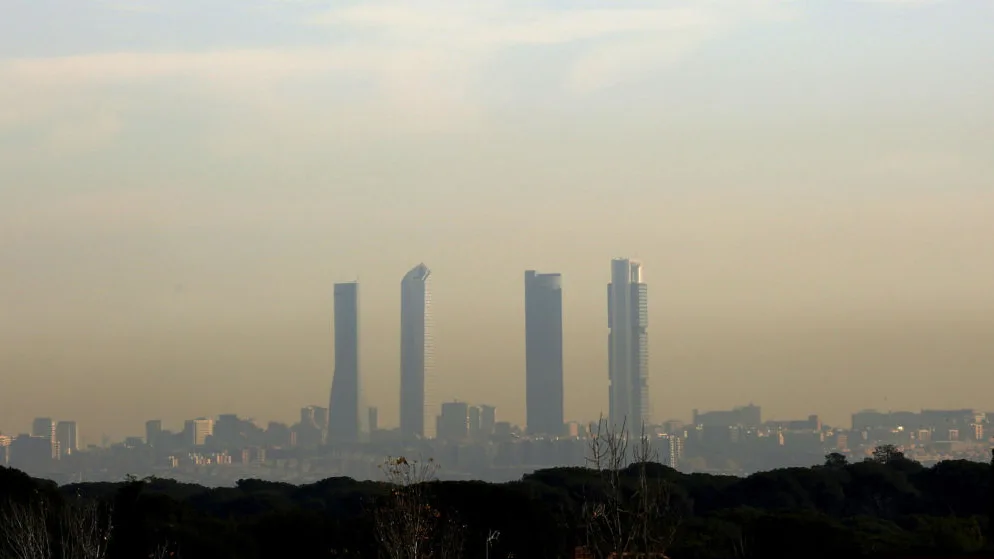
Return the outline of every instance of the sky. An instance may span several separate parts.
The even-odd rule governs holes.
[[[524,269],[564,274],[566,420],[593,420],[607,405],[606,285],[614,256],[641,260],[649,286],[650,388],[654,419],[690,419],[691,412],[754,403],[777,420],[816,414],[843,426],[856,409],[994,408],[994,104],[994,2],[971,0],[698,0],[692,1],[376,0],[5,0],[0,25],[0,432],[27,432],[35,415],[78,420],[84,442],[142,434],[145,419],[160,418],[175,430],[188,418],[229,412],[265,421],[291,421],[305,404],[326,405],[332,377],[332,284],[359,279],[363,395],[387,427],[398,422],[400,279],[420,261],[431,267],[436,370],[432,399],[497,405],[499,419],[524,423]]]

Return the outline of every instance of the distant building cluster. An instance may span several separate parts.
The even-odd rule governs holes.
[[[34,419],[30,434],[21,434],[15,437],[0,435],[0,465],[4,464],[23,470],[29,470],[38,464],[44,464],[70,457],[79,451],[79,441],[76,421],[57,421],[47,417]]]
[[[367,408],[369,432],[354,442],[328,443],[329,408],[314,406],[301,407],[299,421],[291,425],[271,421],[264,428],[249,420],[230,414],[186,420],[179,431],[164,429],[161,420],[146,421],[144,437],[129,437],[117,443],[79,449],[75,422],[38,418],[33,422],[31,433],[14,436],[0,435],[0,463],[62,482],[119,480],[127,474],[155,475],[206,484],[229,485],[245,477],[304,483],[341,475],[362,479],[378,478],[378,466],[386,456],[432,457],[443,465],[443,478],[512,481],[531,471],[546,467],[588,465],[590,442],[618,427],[608,419],[589,423],[567,422],[560,435],[531,434],[508,421],[499,421],[495,407],[454,401],[441,403],[433,438],[410,438],[398,429],[379,429],[376,408]],[[650,444],[655,461],[683,471],[741,475],[779,467],[812,465],[821,462],[828,453],[838,453],[853,461],[866,459],[881,444],[895,445],[909,457],[926,464],[953,458],[985,461],[989,456],[991,414],[974,410],[923,410],[919,412],[857,411],[850,426],[826,426],[816,414],[801,419],[765,420],[759,406],[751,404],[727,410],[694,411],[690,422],[672,420],[645,427],[642,433]]]
[[[165,429],[160,419],[146,421],[144,437],[129,437],[120,443],[92,445],[81,451],[76,422],[40,417],[33,422],[30,434],[0,435],[0,463],[62,481],[115,480],[127,474],[158,475],[222,485],[247,477],[303,482],[340,474],[363,479],[378,477],[377,467],[385,456],[430,456],[443,464],[445,477],[508,481],[537,468],[587,465],[590,442],[608,432],[647,437],[657,461],[680,470],[740,474],[786,466],[804,466],[821,461],[826,453],[839,453],[857,460],[870,455],[877,444],[896,444],[909,456],[927,463],[953,457],[986,460],[991,414],[973,410],[861,411],[853,414],[850,427],[824,426],[817,415],[787,421],[763,420],[761,407],[751,404],[727,410],[693,411],[690,423],[674,420],[655,423],[648,394],[649,369],[647,288],[641,263],[624,258],[611,261],[611,281],[607,286],[608,416],[590,424],[564,421],[563,286],[561,274],[525,271],[525,426],[499,420],[495,406],[457,401],[440,401],[434,380],[430,272],[423,263],[413,267],[401,280],[399,392],[399,426],[389,429],[380,427],[378,408],[363,406],[359,332],[360,294],[358,282],[334,284],[334,369],[327,407],[312,405],[301,408],[299,420],[292,425],[271,421],[264,427],[233,414],[188,419],[177,432]]]
[[[903,446],[929,446],[950,451],[957,448],[964,448],[978,442],[986,443],[991,437],[989,422],[991,414],[969,409],[958,410],[923,410],[919,412],[896,411],[892,412],[881,412],[874,410],[863,410],[852,415],[852,429],[859,437],[859,441],[879,440]]]

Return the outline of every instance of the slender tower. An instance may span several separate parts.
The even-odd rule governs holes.
[[[429,280],[431,271],[422,263],[406,273],[401,283],[400,409],[400,429],[403,436],[409,438],[419,438],[427,436],[426,427],[431,425],[431,408],[426,387],[430,378],[432,359],[432,348]]]
[[[359,440],[360,420],[360,411],[359,406],[360,386],[359,365],[358,282],[336,284],[334,288],[334,373],[329,403],[328,442],[355,442]]]
[[[609,371],[610,386],[609,391],[609,419],[615,428],[620,428],[623,424],[630,433],[638,433],[643,426],[650,423],[650,413],[648,389],[648,333],[647,286],[643,281],[641,264],[627,259],[612,260],[612,280],[608,287]]]
[[[558,436],[564,432],[563,344],[562,292],[560,274],[540,274],[530,270],[525,272],[525,326],[526,348],[526,421],[528,434]]]
[[[56,441],[58,446],[60,458],[77,453],[79,448],[78,429],[76,421],[59,421],[56,426]]]

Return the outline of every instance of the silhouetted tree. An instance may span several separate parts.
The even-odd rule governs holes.
[[[825,466],[831,468],[843,468],[848,465],[848,461],[846,456],[842,454],[837,452],[826,454],[825,459]]]
[[[989,469],[988,502],[987,537],[987,547],[989,548],[994,547],[994,448],[991,451],[991,459]]]
[[[899,448],[892,444],[886,444],[875,447],[872,454],[872,461],[884,464],[907,459],[904,454]]]

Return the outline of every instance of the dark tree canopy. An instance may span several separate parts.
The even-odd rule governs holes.
[[[836,452],[832,452],[834,453],[827,454],[825,458],[825,463],[826,467],[835,468],[843,468],[848,465],[848,460],[846,456]]]
[[[887,444],[876,447],[873,451],[872,456],[873,461],[885,464],[897,461],[906,460],[905,454],[894,445],[890,444]]]
[[[638,495],[640,474],[658,480],[666,489],[667,514],[658,517],[674,524],[675,535],[665,554],[672,559],[812,557],[967,557],[991,549],[989,515],[994,508],[994,464],[950,460],[927,469],[908,460],[895,448],[881,447],[871,460],[849,464],[839,455],[828,455],[823,466],[772,470],[743,478],[681,473],[661,466],[621,471],[615,490]],[[381,557],[376,531],[377,507],[388,506],[394,493],[388,484],[337,478],[303,486],[243,479],[235,487],[212,489],[160,479],[150,479],[59,487],[6,468],[0,468],[0,503],[7,507],[44,501],[52,512],[80,499],[103,503],[114,518],[108,559],[133,559],[163,548],[181,558],[248,559],[279,557]],[[512,483],[419,481],[418,495],[433,513],[459,532],[445,542],[457,557],[495,557],[538,558],[572,557],[576,548],[585,545],[583,510],[608,495],[603,475],[581,467],[541,470]],[[0,548],[0,558],[10,550]]]

